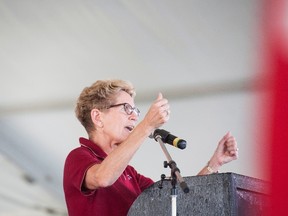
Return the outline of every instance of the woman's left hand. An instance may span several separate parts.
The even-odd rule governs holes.
[[[232,136],[230,132],[229,132],[224,135],[224,136],[219,142],[217,147],[211,159],[210,160],[208,165],[214,169],[218,170],[220,166],[221,166],[233,160],[236,160],[238,157],[238,150],[236,139]]]

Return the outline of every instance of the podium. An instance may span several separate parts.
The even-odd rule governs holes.
[[[221,173],[202,176],[183,177],[190,190],[189,193],[184,193],[177,184],[177,216],[205,215],[226,216],[245,216],[264,215],[270,207],[269,197],[269,186],[268,182],[254,178],[234,173]],[[128,216],[167,216],[171,215],[171,200],[170,196],[171,192],[171,185],[170,181],[163,181],[163,188],[159,189],[160,180],[141,193],[139,197],[135,200],[128,213]]]

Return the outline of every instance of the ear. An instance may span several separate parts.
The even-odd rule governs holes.
[[[103,124],[101,120],[101,112],[100,110],[95,108],[96,109],[92,109],[90,113],[91,117],[91,119],[93,123],[96,127],[96,128],[98,127],[102,127]]]

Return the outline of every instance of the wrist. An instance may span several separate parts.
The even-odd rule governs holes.
[[[207,170],[209,174],[215,173],[219,173],[219,171],[220,165],[214,164],[216,163],[210,163],[212,162],[208,161],[206,167]]]
[[[140,131],[144,132],[145,135],[147,135],[147,137],[153,133],[155,129],[155,128],[150,126],[147,122],[143,120],[144,121],[142,121],[136,126],[140,128]]]

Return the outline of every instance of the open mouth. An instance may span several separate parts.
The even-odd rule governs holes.
[[[130,132],[133,131],[134,127],[135,126],[130,125],[132,126],[128,126],[124,127]]]

